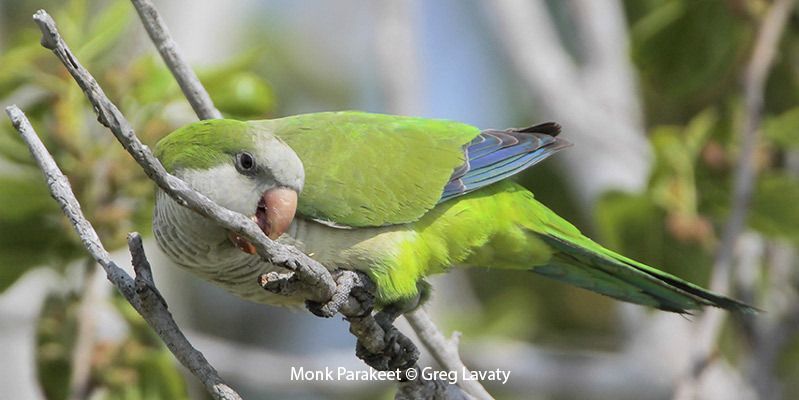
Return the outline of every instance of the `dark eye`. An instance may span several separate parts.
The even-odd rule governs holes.
[[[249,152],[244,152],[236,154],[236,166],[239,171],[243,173],[249,173],[254,171],[256,167],[256,163],[254,158]]]

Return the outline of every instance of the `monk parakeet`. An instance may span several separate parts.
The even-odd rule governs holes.
[[[166,169],[223,207],[252,217],[269,238],[295,246],[329,268],[355,269],[367,273],[376,283],[379,304],[394,304],[419,295],[420,283],[426,276],[462,266],[501,268],[533,272],[625,301],[682,313],[708,305],[743,312],[753,308],[621,255],[598,244],[535,199],[530,191],[507,179],[571,144],[559,137],[560,127],[552,122],[522,129],[484,130],[458,122],[357,112],[326,112],[249,122],[221,119],[196,122],[176,130],[157,143],[156,154]],[[303,300],[273,295],[257,285],[258,276],[280,268],[262,261],[249,243],[179,204],[159,190],[154,215],[154,234],[160,246],[177,264],[245,299],[270,304],[298,304]]]

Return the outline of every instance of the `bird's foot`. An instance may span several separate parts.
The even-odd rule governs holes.
[[[340,312],[346,317],[360,317],[371,314],[374,306],[373,284],[366,276],[359,272],[344,270],[334,271],[333,276],[336,282],[336,289],[331,299],[325,303],[321,303],[309,301],[306,302],[306,308],[315,315],[320,317],[329,318]]]
[[[392,324],[385,332],[383,336],[383,348],[378,350],[367,348],[374,345],[374,343],[365,343],[359,339],[356,345],[356,356],[362,360],[368,365],[378,371],[390,371],[397,370],[404,371],[414,365],[417,361],[419,357],[419,351],[410,339],[398,330]]]
[[[257,251],[253,244],[248,240],[233,232],[229,232],[228,237],[230,241],[235,247],[244,252],[248,254],[254,255]]]

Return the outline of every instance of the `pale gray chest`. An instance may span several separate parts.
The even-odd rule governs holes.
[[[242,252],[231,245],[226,231],[190,210],[179,205],[160,190],[156,194],[156,205],[153,218],[153,231],[157,242],[166,255],[179,266],[241,297],[253,301],[271,304],[291,304],[300,300],[276,296],[263,290],[256,282],[261,274],[282,269],[262,261],[259,257]]]
[[[289,305],[301,303],[302,299],[291,299],[273,295],[263,290],[257,283],[257,278],[262,274],[273,271],[287,272],[286,270],[263,261],[259,256],[246,254],[232,245],[225,230],[195,213],[179,205],[159,189],[157,193],[153,224],[155,237],[161,248],[176,264],[208,280],[239,296],[252,301],[280,305]],[[410,233],[401,227],[392,227],[365,229],[340,229],[297,217],[286,233],[278,241],[282,243],[295,246],[330,269],[340,268],[368,270],[374,263],[376,257],[389,252],[392,245],[408,237]]]

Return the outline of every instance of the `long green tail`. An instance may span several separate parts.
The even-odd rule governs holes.
[[[706,306],[712,306],[743,313],[754,313],[758,310],[742,302],[714,293],[676,277],[623,256],[599,245],[582,236],[580,242],[590,241],[591,249],[562,237],[546,234],[537,235],[555,250],[552,261],[547,265],[534,268],[534,272],[621,300],[654,307],[667,311],[683,313]]]
[[[550,259],[534,266],[532,270],[539,274],[621,300],[654,307],[671,312],[684,313],[706,306],[712,306],[743,313],[754,313],[760,310],[741,302],[710,291],[669,274],[631,259],[605,248],[582,234],[578,229],[532,197],[531,193],[510,185],[506,190],[509,199],[507,203],[516,210],[527,233],[527,247],[537,246],[534,242],[543,243],[552,251]]]

